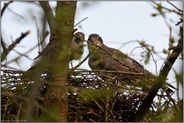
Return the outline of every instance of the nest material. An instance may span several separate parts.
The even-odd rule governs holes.
[[[69,121],[86,122],[92,121],[96,122],[105,121],[111,122],[128,121],[135,121],[139,107],[148,93],[148,92],[143,90],[140,86],[135,86],[131,84],[125,84],[122,86],[119,81],[112,79],[109,77],[105,79],[100,77],[94,73],[90,72],[71,72],[68,79],[68,85],[73,89],[69,89],[68,97],[69,107]],[[23,108],[25,103],[25,98],[29,96],[26,96],[31,93],[30,85],[35,83],[29,80],[24,76],[24,72],[19,71],[7,70],[1,70],[2,81],[1,82],[2,90],[1,109],[2,117],[1,121],[8,121],[21,120],[22,116],[23,116],[24,112]],[[47,87],[43,84],[40,89],[40,95],[36,96],[43,98]],[[35,103],[35,111],[38,112],[34,114],[38,117],[41,116],[42,111],[38,108]],[[153,121],[153,113],[149,115],[146,121]],[[151,111],[157,110],[155,108],[159,109],[160,107],[152,105]],[[166,99],[164,104],[170,102]],[[43,79],[45,79],[45,75],[44,73]],[[157,115],[156,112],[154,115]]]

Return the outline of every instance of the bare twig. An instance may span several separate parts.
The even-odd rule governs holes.
[[[4,12],[8,6],[8,5],[12,3],[14,1],[10,1],[10,2],[4,4],[4,6],[1,12],[1,18],[2,16],[4,13]]]
[[[11,62],[15,61],[21,57],[24,56],[30,60],[33,60],[31,58],[27,57],[27,55],[26,54],[30,52],[36,48],[37,48],[37,44],[31,48],[27,51],[23,53],[20,53],[18,51],[14,50],[17,54],[19,54],[19,56],[15,58],[10,61],[6,62],[6,64],[10,64]],[[44,38],[45,39],[47,37],[48,33],[45,33]],[[41,40],[40,44],[38,44],[39,46],[42,42]],[[38,54],[37,58],[39,56]],[[1,65],[4,66],[6,65]]]
[[[136,46],[138,47],[134,47],[130,53],[131,55],[135,49],[139,48],[143,48],[144,47]]]
[[[183,14],[177,11],[169,9],[163,6],[162,6],[154,1],[150,1],[156,5],[161,7],[166,10],[170,12],[173,12],[177,14],[182,16]]]
[[[172,3],[170,1],[166,1],[179,11],[182,12],[184,12],[182,10],[177,7]]]
[[[3,16],[4,12],[10,3],[14,2],[12,1],[9,2],[4,4],[4,5],[1,12],[1,18]],[[4,43],[3,39],[1,35],[1,44],[3,49],[3,53],[4,51],[5,53],[9,51],[8,50],[5,45],[5,41]]]
[[[41,50],[39,46],[40,40],[40,36],[39,38],[40,33],[37,21],[35,16],[34,15],[35,25],[36,23],[37,35],[37,42],[38,40],[37,44],[38,42],[38,48],[40,53]]]
[[[83,19],[76,24],[75,23],[74,27],[81,23],[83,21],[87,19],[89,17],[87,17]]]
[[[22,19],[24,19],[24,16],[23,16],[18,13],[13,11],[12,9],[8,8],[7,7],[8,10],[17,16]]]
[[[46,47],[46,42],[45,37],[46,39],[45,35],[48,33],[51,33],[47,31],[47,20],[45,16],[46,15],[42,15],[43,20],[41,32],[41,39],[40,37],[42,44],[41,42],[40,48],[43,49]]]
[[[29,29],[27,32],[23,33],[20,34],[22,35],[18,38],[8,47],[7,52],[3,52],[1,55],[1,61],[3,61],[11,50],[16,46],[16,44],[20,43],[21,40],[28,35],[31,31]]]
[[[144,73],[139,73],[131,72],[117,71],[103,70],[88,70],[80,69],[76,69],[81,71],[76,71],[75,72],[76,73],[80,72],[78,73],[85,72],[95,72],[93,73],[97,72],[98,74],[98,72],[107,73],[115,73],[115,74],[119,73],[120,74],[133,75],[146,76]],[[74,71],[70,70],[72,72],[74,72]]]
[[[179,22],[176,22],[178,23],[174,25],[177,26],[184,21],[183,20],[181,17]]]
[[[13,48],[14,48],[16,44],[20,43],[21,40],[28,35],[31,31],[29,29],[27,32],[23,33],[21,33],[21,36],[14,41],[16,42],[14,42],[10,45],[8,49],[9,49],[10,52]]]
[[[155,69],[156,75],[158,75],[157,68],[156,60],[155,59],[152,53],[150,51],[150,55],[152,56],[153,61],[155,65]]]
[[[154,98],[156,95],[158,91],[161,87],[165,81],[168,74],[176,60],[182,51],[183,49],[183,28],[180,28],[181,39],[180,37],[179,41],[177,45],[177,48],[173,50],[173,52],[168,57],[163,68],[162,69],[159,75],[155,81],[154,84],[151,89],[149,94],[145,99],[141,105],[137,113],[138,114],[137,121],[138,121],[142,120],[144,115],[146,114],[150,107],[152,103]]]

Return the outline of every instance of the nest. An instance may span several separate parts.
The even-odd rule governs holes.
[[[68,91],[69,114],[69,122],[91,122],[89,121],[97,122],[105,122],[135,121],[140,104],[141,105],[148,93],[148,91],[143,89],[141,85],[128,84],[125,82],[121,82],[109,76],[105,78],[100,76],[103,73],[97,74],[89,71],[87,72],[82,72],[76,71],[74,72],[70,72],[68,79],[69,93]],[[8,70],[1,70],[2,82],[1,80],[2,92],[1,105],[2,121],[20,121],[24,114],[25,98],[29,96],[27,95],[35,92],[31,92],[31,85],[35,83],[24,77],[24,72],[20,71]],[[166,109],[165,105],[172,105],[170,100],[168,98],[164,93],[157,94],[157,99],[163,99],[159,102],[153,102],[152,106],[143,121],[159,121],[159,118],[154,118],[159,116],[161,111],[165,111]],[[44,95],[47,90],[47,85],[40,83],[40,94],[38,98],[44,98]],[[35,105],[36,116],[39,117],[42,115],[42,111]],[[42,79],[46,79],[46,74],[42,74]],[[161,89],[160,92],[163,92]],[[159,110],[159,113],[156,112]],[[38,99],[38,103],[40,103]]]

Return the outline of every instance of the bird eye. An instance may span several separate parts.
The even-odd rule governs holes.
[[[98,36],[97,39],[100,39],[102,37]]]

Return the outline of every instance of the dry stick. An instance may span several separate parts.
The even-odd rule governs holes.
[[[18,55],[19,53],[19,56],[15,58],[10,61],[6,62],[6,64],[8,64],[16,60],[17,59],[18,59],[23,56],[24,56],[30,60],[30,58],[25,55],[26,54],[30,52],[36,48],[37,46],[37,44],[30,49],[22,54],[15,50],[14,50]],[[48,33],[46,33],[44,37],[46,37],[44,39],[47,37]],[[39,45],[44,41],[45,40],[42,40]],[[32,60],[33,59],[31,59],[31,60]]]
[[[155,64],[155,67],[156,75],[158,75],[157,68],[157,66],[155,58],[154,58],[152,53],[150,52],[151,57],[152,56],[154,64]],[[133,50],[129,53],[131,54],[132,53],[134,49],[139,48],[144,48],[142,47],[137,47],[133,48]],[[131,41],[134,42],[138,42],[141,43],[139,41]],[[127,44],[129,43],[128,41]]]
[[[183,20],[181,17],[179,22],[176,22],[178,23],[174,25],[177,26],[184,21]]]
[[[10,2],[4,4],[4,6],[1,12],[1,18],[2,16],[3,15],[5,10],[8,6],[9,4],[13,2],[14,1],[10,1]]]
[[[12,1],[9,2],[4,4],[4,5],[1,12],[1,18],[3,16],[4,12],[10,3],[14,2]],[[1,43],[3,50],[5,53],[9,51],[8,50],[5,45],[5,43],[2,38],[2,35],[1,37]]]
[[[40,36],[39,38],[40,34],[40,33],[37,21],[35,16],[34,15],[34,19],[37,31],[37,40],[39,53],[41,50],[39,46],[40,38]]]
[[[74,27],[81,23],[83,21],[87,19],[89,17],[87,17],[83,19],[76,24],[75,23]]]
[[[152,58],[155,65],[155,69],[156,75],[158,75],[157,68],[157,66],[156,61],[151,51],[150,50],[150,55]],[[148,50],[149,50],[147,46],[146,48]],[[152,52],[155,53],[155,51]]]
[[[16,44],[20,43],[21,40],[30,33],[30,30],[26,31],[28,32],[22,33],[21,32],[21,36],[14,41],[13,42],[10,46],[9,44],[8,50],[12,50],[15,46]]]
[[[180,54],[182,52],[183,48],[183,30],[181,27],[180,30],[181,38],[180,38],[176,49],[174,49],[172,53],[168,57],[166,61],[164,66],[160,72],[160,73],[151,89],[149,94],[144,100],[139,109],[137,113],[138,114],[137,119],[134,120],[139,121],[141,121],[149,109],[153,101],[153,100],[157,93],[159,89],[165,81],[168,74],[171,69],[172,65],[173,65]]]
[[[26,31],[28,32],[22,33],[21,32],[21,36],[18,38],[8,47],[7,52],[3,52],[1,55],[1,61],[3,61],[11,50],[16,46],[16,44],[20,43],[20,41],[30,33],[30,30]]]
[[[184,12],[182,10],[177,7],[172,3],[170,1],[166,1],[179,11],[182,12]]]
[[[169,9],[163,6],[162,6],[154,1],[150,1],[156,5],[161,7],[166,10],[170,12],[173,12],[179,15],[181,15],[183,14],[174,10]],[[155,7],[154,6],[154,8],[155,8]]]
[[[155,59],[152,53],[150,51],[150,54],[152,58],[155,65],[155,69],[156,75],[158,75],[157,68],[156,60]]]
[[[29,29],[27,32],[23,33],[21,33],[21,36],[14,41],[8,48],[9,52],[10,51],[14,48],[16,44],[20,43],[21,40],[28,35],[31,31]]]
[[[145,74],[143,73],[127,72],[121,71],[116,71],[102,70],[88,70],[80,69],[76,69],[78,70],[82,70],[80,71],[75,71],[75,73],[80,72],[78,73],[83,72],[95,72],[93,73],[97,72],[108,73],[117,73],[129,75],[136,75],[145,76]]]

